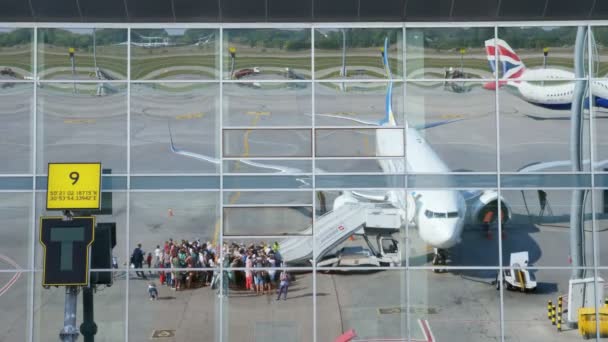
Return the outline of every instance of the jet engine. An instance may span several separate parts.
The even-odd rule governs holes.
[[[468,222],[474,224],[482,224],[483,218],[488,211],[493,211],[496,220],[498,217],[498,204],[499,200],[498,192],[494,190],[486,190],[480,192],[477,196],[467,199],[467,204],[469,215]],[[507,222],[511,217],[512,213],[511,208],[504,198],[500,197],[500,201],[504,217],[503,219],[503,223]]]

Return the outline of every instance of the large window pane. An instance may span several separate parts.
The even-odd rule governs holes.
[[[125,341],[125,331],[127,318],[125,314],[126,296],[126,272],[114,272],[113,285],[100,288],[93,293],[94,307],[94,319],[98,329],[95,337],[95,341]],[[34,341],[41,342],[58,340],[59,331],[64,327],[64,319],[65,287],[51,287],[47,289],[42,287],[42,272],[36,272],[34,283],[34,329]],[[76,318],[77,328],[83,321],[83,311],[82,300],[83,292],[79,291],[77,299]],[[146,293],[145,288],[141,288],[141,293]],[[146,331],[146,339],[151,335]]]
[[[409,127],[406,138],[408,164],[413,172],[446,172],[450,171],[473,172],[496,170],[496,119],[495,94],[482,88],[482,82],[463,82],[457,81],[437,82],[412,82],[407,84],[406,95],[406,115]]]
[[[315,221],[313,229],[315,248],[315,259],[319,267],[346,267],[357,266],[366,267],[389,266],[406,266],[406,240],[405,221],[402,219],[406,217],[405,191],[397,189],[377,190],[356,189],[347,191],[316,191]]]
[[[131,54],[132,58],[131,75],[132,79],[156,80],[167,79],[189,80],[200,79],[217,79],[219,66],[218,61],[218,47],[219,31],[211,29],[198,29],[173,28],[169,29],[132,29],[131,34]]]
[[[303,129],[282,129],[278,130],[260,129],[252,129],[248,130],[238,129],[227,129],[223,131],[223,153],[224,157],[310,157],[312,153],[311,130]]]
[[[409,335],[414,340],[425,340],[423,333],[417,324],[412,325],[408,332],[407,314],[408,310],[406,271],[384,270],[375,272],[353,271],[342,269],[335,274],[317,273],[317,341],[331,341],[353,329],[356,333],[357,339],[377,341],[388,340],[401,341],[407,341]]]
[[[219,341],[220,304],[222,304],[216,293],[210,286],[205,286],[198,280],[214,272],[201,270],[191,271],[184,269],[171,272],[176,279],[185,280],[179,290],[173,290],[170,286],[162,285],[156,276],[149,276],[147,280],[143,280],[133,272],[129,272],[129,316],[128,341],[148,341],[157,339],[161,340],[168,335],[172,341]],[[155,283],[158,295],[156,301],[151,301],[147,286],[151,282]],[[186,282],[191,286],[186,288]],[[191,276],[194,280],[186,279]]]
[[[498,27],[498,54],[507,64],[501,65],[501,78],[508,74],[514,78],[519,77],[531,80],[574,79],[575,44],[577,31],[577,26],[562,27],[550,26],[544,27]],[[583,38],[582,47],[584,57],[587,51],[587,39]],[[585,74],[578,77],[584,77],[588,74],[586,69]]]
[[[105,96],[97,96],[98,84],[54,83],[39,86],[37,104],[37,172],[46,173],[48,162],[101,162],[103,168],[112,169],[112,173],[125,173],[127,168],[127,97],[126,86],[120,85],[109,85]]]
[[[401,28],[324,28],[315,30],[315,75],[317,79],[383,79],[388,78],[384,68],[382,55],[386,38],[388,47],[387,56],[393,77],[400,78],[403,74],[402,67],[403,45]]]
[[[407,74],[408,78],[429,79],[441,78],[446,79],[475,79],[479,78],[488,79],[493,79],[492,71],[488,65],[487,56],[484,47],[484,42],[494,38],[494,27],[479,27],[467,28],[451,27],[449,28],[407,28],[407,45],[406,54]]]
[[[502,87],[498,94],[499,98],[501,165],[502,171],[533,171],[537,172],[554,171],[571,171],[571,145],[570,141],[572,92],[574,88],[574,81],[526,81],[514,86],[508,84]],[[589,159],[590,155],[589,144],[589,110],[584,108],[582,113],[580,149],[582,162],[582,171],[590,171]]]
[[[227,299],[222,301],[225,326],[222,330],[223,341],[243,341],[247,340],[260,341],[270,341],[274,340],[287,341],[313,341],[313,278],[311,273],[297,273],[290,283],[289,288],[285,301],[281,295],[281,303],[276,298],[276,285],[271,291],[265,290],[259,295],[250,295],[248,291],[231,288],[226,291]],[[230,278],[230,272],[226,272],[225,280]],[[277,271],[275,277],[281,272]],[[264,273],[261,269],[258,273]],[[295,274],[287,270],[289,274]]]
[[[499,292],[492,286],[487,285],[495,279],[498,269],[493,270],[470,270],[454,271],[461,276],[452,276],[444,274],[435,274],[428,270],[413,270],[409,272],[409,325],[412,332],[411,339],[421,340],[454,341],[458,340],[475,341],[501,340],[500,301]]]
[[[403,129],[398,128],[394,129],[384,128],[379,129],[319,129],[315,130],[315,145],[316,149],[315,153],[317,157],[398,157],[404,155],[404,148]],[[398,172],[403,170],[393,170],[393,172]]]
[[[0,79],[4,80],[21,79],[27,79],[32,77],[32,64],[33,46],[32,41],[33,33],[33,29],[29,28],[4,28],[0,30],[0,63],[3,67],[0,71]]]
[[[218,132],[219,118],[219,86],[215,84],[170,83],[132,84],[131,94],[131,171],[135,173],[215,173],[219,168],[218,154],[219,150]]]
[[[402,83],[386,83],[382,82],[364,83],[357,82],[327,83],[316,83],[315,94],[315,126],[356,126],[403,125],[403,117],[404,107]],[[392,120],[390,114],[392,110]]]
[[[33,105],[34,101],[33,96],[34,84],[12,83],[0,83],[0,134],[3,138],[0,141],[0,154],[7,162],[0,164],[0,173],[28,173],[32,172],[32,145],[31,140],[33,132]]]
[[[111,80],[127,78],[127,29],[55,28],[38,29],[38,65],[37,70],[39,79]]]
[[[535,292],[542,293],[542,295],[526,295],[521,293],[519,289],[508,289],[503,286],[504,316],[504,324],[505,340],[517,340],[524,341],[535,340],[531,336],[542,336],[553,341],[563,342],[582,339],[578,329],[574,329],[568,326],[568,316],[578,322],[578,307],[574,306],[569,314],[569,303],[575,301],[569,297],[569,284],[572,274],[571,269],[543,269],[539,270],[529,269],[530,274],[535,278],[537,285]],[[558,299],[561,295],[563,299],[562,331],[558,332],[556,328],[547,317],[547,301],[550,300],[558,309]],[[594,301],[595,293],[592,281],[581,294],[586,299],[585,308],[595,309]],[[589,270],[585,272],[585,277],[593,278],[595,272]],[[590,339],[595,340],[595,329]],[[526,300],[521,299],[523,294]],[[595,316],[590,320],[595,321]]]
[[[223,33],[224,63],[224,79],[246,80],[269,79],[279,80],[286,79],[309,79],[311,75],[311,52],[310,29],[224,29]]]
[[[312,160],[308,159],[287,160],[271,159],[237,159],[235,160],[224,160],[223,170],[224,174],[251,174],[268,173],[291,174],[312,173]]]
[[[412,220],[408,226],[409,230],[409,263],[413,266],[422,266],[429,267],[434,265],[461,266],[476,266],[499,267],[499,242],[498,223],[499,217],[506,221],[511,215],[506,203],[502,203],[502,216],[499,212],[499,198],[498,193],[495,189],[489,188],[485,190],[454,190],[446,189],[438,190],[412,189],[408,191],[408,203],[416,209],[411,214]]]
[[[31,233],[32,217],[31,219],[32,193],[0,193],[0,269],[8,270],[15,269],[30,269],[29,259],[30,261],[31,240],[34,238]]]
[[[130,253],[139,243],[145,253],[153,253],[157,246],[163,246],[167,242],[173,241],[177,244],[181,241],[196,242],[200,247],[204,244],[210,248],[216,248],[219,242],[220,226],[219,213],[219,192],[146,192],[144,193],[132,193],[130,200],[131,209],[130,216]]]
[[[4,308],[0,313],[0,339],[8,341],[27,341],[32,334],[29,330],[30,314],[32,309],[29,304],[29,293],[32,274],[27,272],[20,273],[12,272],[0,272],[0,307]],[[59,331],[59,325],[52,331]]]
[[[529,266],[549,266],[566,267],[571,266],[593,267],[593,240],[591,216],[591,192],[587,190],[580,190],[583,196],[584,204],[573,202],[573,191],[563,190],[537,189],[539,190],[503,190],[501,193],[510,212],[510,217],[503,225],[503,261],[506,265],[512,252],[527,251],[529,255]],[[582,230],[581,238],[580,265],[573,265],[573,256],[580,254],[571,250],[572,229]],[[572,215],[579,215],[578,211],[582,212],[580,228],[573,226],[571,221]]]
[[[224,235],[239,235],[244,236],[249,235],[253,236],[260,235],[296,235],[298,234],[309,235],[310,231],[306,233],[306,229],[312,227],[312,208],[303,206],[279,207],[224,207],[224,227]]]
[[[312,87],[310,83],[295,83],[224,83],[223,88],[223,103],[224,127],[237,126],[244,127],[263,126],[308,126],[312,125],[311,94]]]

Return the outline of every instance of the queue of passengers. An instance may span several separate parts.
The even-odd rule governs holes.
[[[227,293],[229,287],[248,290],[258,294],[270,294],[275,288],[279,289],[281,283],[285,283],[286,273],[282,275],[275,269],[282,266],[282,259],[279,251],[280,247],[276,241],[271,245],[264,243],[253,243],[248,245],[232,243],[223,245],[224,260],[220,261],[220,257],[210,242],[203,243],[199,240],[195,241],[184,240],[177,242],[170,239],[162,246],[157,244],[153,258],[150,252],[145,260],[148,268],[168,269],[158,272],[160,283],[167,286],[176,291],[205,286],[210,286],[215,289],[219,285],[218,266],[222,261],[224,269],[233,268],[240,268],[245,270],[235,270],[223,272],[223,292]],[[133,253],[132,260],[136,269],[142,268],[138,258],[145,256],[140,244]],[[137,275],[146,278],[144,271],[136,271]],[[209,270],[199,270],[205,268]],[[287,291],[285,287],[285,297]]]

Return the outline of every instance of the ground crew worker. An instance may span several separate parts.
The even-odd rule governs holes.
[[[490,225],[494,218],[495,213],[494,210],[488,210],[485,214],[482,221],[482,225],[487,238],[491,238],[490,229]],[[499,218],[503,224],[503,230],[504,228],[504,213],[502,207],[500,211],[500,216]]]

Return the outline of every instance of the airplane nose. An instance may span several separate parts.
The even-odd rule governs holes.
[[[428,229],[426,236],[421,236],[425,241],[434,247],[444,249],[449,248],[460,242],[460,239],[463,226],[463,219],[449,219],[442,222],[434,222],[432,229]]]

